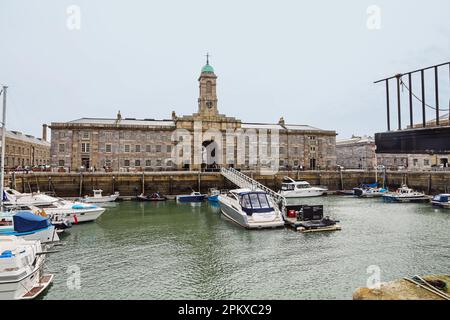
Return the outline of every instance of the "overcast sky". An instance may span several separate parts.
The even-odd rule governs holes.
[[[211,53],[211,62],[218,77],[219,112],[249,122],[276,122],[283,115],[287,123],[312,125],[320,128],[336,130],[340,139],[355,134],[372,134],[386,129],[384,86],[372,84],[377,79],[450,60],[450,0],[391,0],[293,1],[231,0],[224,1],[172,0],[166,1],[108,0],[42,0],[38,1],[0,0],[0,83],[8,85],[8,128],[40,136],[42,123],[62,122],[84,117],[114,117],[119,109],[124,117],[168,119],[174,109],[178,115],[191,114],[197,110],[198,85],[197,80],[207,52]],[[440,104],[448,108],[449,90],[449,71],[444,69],[439,73],[442,79]],[[366,13],[371,4],[381,8],[380,29],[373,29],[374,13]],[[74,29],[73,14],[66,14],[70,4],[80,8],[80,30]],[[430,105],[435,103],[429,87]]]

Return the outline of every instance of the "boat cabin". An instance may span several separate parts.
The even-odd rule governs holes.
[[[284,191],[291,191],[301,189],[311,188],[311,185],[306,181],[296,181],[289,177],[284,177],[281,187],[281,190]]]
[[[246,214],[251,216],[254,213],[264,213],[273,212],[274,210],[268,198],[266,193],[262,191],[243,191],[238,193],[230,192],[238,199],[242,209]]]

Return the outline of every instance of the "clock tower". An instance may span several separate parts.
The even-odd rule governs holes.
[[[200,115],[205,116],[214,116],[218,115],[217,103],[216,86],[216,82],[217,76],[215,75],[213,67],[209,63],[209,54],[207,54],[207,58],[206,65],[202,68],[200,77],[198,78],[199,84],[199,93],[198,106]]]

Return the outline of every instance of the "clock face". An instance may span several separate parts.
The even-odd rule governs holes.
[[[211,101],[207,101],[206,104],[206,105],[210,110],[212,108],[213,104]]]

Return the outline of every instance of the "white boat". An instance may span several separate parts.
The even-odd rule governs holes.
[[[94,221],[98,218],[104,213],[106,209],[98,206],[94,204],[90,204],[59,199],[59,200],[55,202],[50,205],[44,206],[33,206],[41,210],[42,210],[48,215],[61,215],[69,220],[70,223],[75,224],[86,222]]]
[[[119,192],[115,192],[113,195],[103,196],[102,194],[103,190],[99,189],[94,189],[93,192],[93,196],[91,197],[86,195],[83,199],[82,201],[86,203],[99,203],[112,202],[116,201],[119,196]]]
[[[50,216],[59,216],[59,220],[64,217],[68,219],[70,223],[76,223],[94,221],[107,209],[99,207],[94,204],[91,204],[79,202],[75,202],[38,193],[31,196],[19,192],[13,189],[8,188],[6,194],[8,201],[4,202],[5,206],[12,208],[19,208],[25,210],[30,210],[37,214],[39,210]]]
[[[49,205],[54,202],[56,198],[50,196],[42,193],[20,193],[19,191],[6,187],[4,190],[4,196],[5,200],[4,203],[14,206],[31,205]]]
[[[3,214],[0,217],[0,235],[5,236],[14,236],[22,238],[26,240],[38,240],[42,243],[49,243],[56,242],[60,240],[55,226],[51,224],[50,219],[36,215],[29,211],[21,211],[13,214],[9,213]]]
[[[245,228],[250,229],[275,228],[284,226],[284,222],[281,211],[278,208],[270,199],[264,191],[259,190],[253,191],[249,189],[234,189],[236,190],[231,190],[226,194],[219,195],[218,199],[221,211],[223,215],[232,221]]]
[[[286,198],[296,198],[311,197],[322,196],[328,189],[317,187],[313,187],[306,181],[297,181],[289,177],[284,177],[282,184],[281,189],[279,193]]]
[[[409,188],[405,185],[402,185],[402,187],[397,189],[395,192],[387,192],[387,193],[383,195],[383,200],[386,202],[401,202],[403,203],[408,202],[413,202],[417,203],[428,202],[430,201],[430,197],[429,197],[423,193],[412,190],[414,189]]]
[[[45,258],[40,241],[29,241],[12,236],[0,236],[0,300],[11,300],[34,299],[44,292],[53,279],[53,274],[44,274],[43,269]]]

